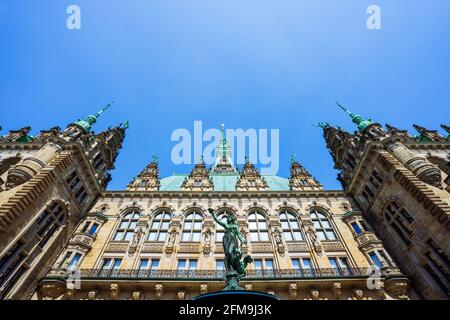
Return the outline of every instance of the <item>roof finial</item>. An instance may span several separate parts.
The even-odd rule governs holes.
[[[296,154],[293,154],[290,156],[290,160],[291,164],[295,163],[296,161]]]
[[[336,100],[336,104],[343,110],[352,118],[352,122],[356,124],[360,133],[361,132],[368,126],[374,122],[369,118],[367,119],[363,119],[363,117],[357,114],[355,114],[345,107],[338,102]]]
[[[316,124],[311,124],[315,127],[319,127],[324,129],[327,128],[331,127],[330,126],[329,123],[325,122],[319,122]]]
[[[348,114],[349,114],[349,116],[353,118],[356,115],[351,112],[351,111],[341,104],[339,102],[335,101],[336,104],[343,110]]]
[[[95,115],[96,118],[98,118],[101,114],[102,113],[108,109],[110,108],[110,106],[115,102],[113,101],[112,101],[105,106],[98,112]]]
[[[159,158],[156,153],[153,153],[152,155],[152,159],[154,163],[158,163],[159,159]]]
[[[128,129],[129,127],[129,120],[127,120],[123,123],[121,123],[119,127],[123,128],[124,129]]]

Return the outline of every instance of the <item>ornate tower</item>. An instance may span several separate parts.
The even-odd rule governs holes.
[[[225,127],[223,123],[221,126],[222,137],[220,142],[217,148],[217,157],[213,169],[214,173],[225,174],[235,174],[235,168],[233,167],[231,155],[231,147],[227,141],[225,133]]]
[[[0,299],[27,299],[34,291],[38,281],[45,274],[58,253],[73,231],[79,221],[90,208],[110,180],[110,173],[122,144],[128,124],[120,125],[96,134],[91,131],[92,126],[110,105],[108,105],[95,114],[69,124],[64,131],[57,127],[42,131],[35,137],[30,135],[31,127],[25,127],[19,130],[12,130],[5,136],[0,138]]]
[[[290,175],[289,183],[290,189],[294,191],[305,190],[323,190],[322,185],[313,177],[309,173],[300,163],[295,160],[295,156],[291,156],[291,160]]]
[[[268,185],[265,179],[261,177],[260,173],[254,165],[250,163],[248,157],[246,157],[246,162],[243,168],[240,172],[240,176],[236,184],[236,191],[253,191],[268,190]]]
[[[450,244],[448,234],[450,223],[449,167],[448,162],[450,151],[450,143],[435,131],[416,126],[419,136],[410,136],[406,131],[387,125],[387,132],[379,124],[351,112],[346,108],[339,105],[351,118],[358,130],[352,135],[340,128],[334,128],[327,124],[322,126],[327,146],[340,173],[338,177],[345,189],[361,207],[365,217],[372,225],[380,238],[393,255],[402,270],[409,274],[417,291],[423,298],[441,299],[449,297],[450,286],[448,280],[450,272],[449,256]]]
[[[210,170],[206,168],[206,166],[203,160],[203,157],[201,157],[199,163],[196,164],[194,168],[191,172],[186,178],[183,182],[181,186],[181,190],[186,191],[190,190],[191,191],[213,191],[213,183],[209,175],[210,174]]]
[[[153,161],[146,166],[139,174],[139,175],[132,180],[127,187],[127,191],[154,191],[159,190],[160,184],[159,172],[158,167],[158,158],[156,155],[152,155]]]

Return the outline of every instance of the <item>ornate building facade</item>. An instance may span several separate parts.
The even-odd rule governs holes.
[[[72,123],[64,130],[53,128],[35,137],[28,136],[29,128],[13,131],[0,139],[0,298],[5,299],[134,299],[189,299],[202,293],[220,290],[225,286],[222,243],[223,230],[206,210],[211,207],[223,218],[227,212],[235,213],[245,241],[242,250],[254,259],[241,283],[247,290],[270,292],[283,299],[312,300],[341,299],[449,299],[449,227],[450,204],[449,170],[450,140],[437,132],[416,126],[419,134],[414,136],[388,125],[385,130],[378,124],[354,114],[344,108],[359,129],[354,134],[322,123],[324,137],[337,169],[344,190],[327,190],[292,156],[289,178],[261,174],[248,159],[241,169],[232,165],[230,147],[224,134],[217,149],[217,160],[211,169],[200,159],[189,174],[160,178],[157,156],[121,191],[105,191],[114,162],[123,140],[127,123],[95,135],[90,129],[100,114]]]

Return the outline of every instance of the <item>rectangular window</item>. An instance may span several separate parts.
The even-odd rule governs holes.
[[[104,270],[109,269],[111,263],[111,259],[107,258],[105,260],[104,258],[101,269]]]
[[[156,269],[159,267],[159,259],[153,259],[151,265],[151,270],[155,270]]]
[[[147,269],[148,265],[148,259],[141,259],[140,262],[139,268],[140,270],[144,270]]]
[[[303,265],[303,269],[311,270],[312,269],[311,260],[308,258],[304,258],[302,259]]]
[[[358,235],[362,233],[362,231],[360,227],[357,222],[352,222],[351,225],[356,235]]]
[[[139,271],[140,276],[147,276],[152,273],[151,272],[152,270],[156,270],[158,268],[159,264],[159,259],[149,259],[145,258],[140,260]]]
[[[179,261],[178,259],[178,264],[177,268],[178,270],[185,269],[186,267],[186,260],[184,259],[180,259]]]
[[[122,259],[118,258],[119,259],[114,259],[114,261],[112,269],[115,270],[119,269],[122,261]]]
[[[379,269],[383,267],[381,260],[379,258],[375,252],[371,252],[373,253],[369,253],[369,255],[374,265]]]
[[[254,262],[254,268],[257,270],[262,270],[263,266],[262,268],[262,260],[260,259],[255,259]]]
[[[197,260],[190,260],[189,263],[189,270],[196,270],[197,266]]]
[[[70,263],[69,264],[68,269],[72,269],[76,267],[81,257],[81,254],[80,253],[76,253],[73,257]]]
[[[216,231],[215,241],[217,242],[221,242],[223,240],[224,232],[222,231]]]
[[[338,274],[342,274],[346,275],[351,273],[346,257],[330,257],[329,260],[330,265],[333,273]]]
[[[274,269],[273,260],[271,259],[266,259],[265,262],[265,269],[268,270],[272,270]]]
[[[224,261],[225,260],[220,259],[216,259],[216,270],[221,270],[219,271],[225,270]]]
[[[115,235],[113,240],[116,241],[121,241],[123,236],[123,231],[117,231]]]
[[[72,255],[72,251],[67,251],[65,255],[59,266],[59,267],[63,267],[68,260],[71,256]],[[1,268],[1,264],[0,266]]]
[[[182,239],[180,239],[184,242],[189,241],[190,239],[190,233],[188,232],[183,232],[182,235]]]
[[[87,230],[90,224],[90,222],[85,222],[85,223],[82,228],[81,231],[83,233],[85,233]]]
[[[159,235],[158,236],[158,241],[162,242],[165,241],[167,234],[168,233],[164,231],[160,231]]]
[[[186,270],[191,271],[196,270],[197,266],[197,260],[195,259],[179,259],[178,262],[177,270]]]
[[[95,223],[94,222],[89,231],[89,235],[92,235],[90,236],[94,235],[94,234],[98,228],[99,224]]]

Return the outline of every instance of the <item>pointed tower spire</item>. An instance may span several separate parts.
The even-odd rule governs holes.
[[[226,138],[225,125],[221,123],[221,138],[219,143],[217,147],[217,154],[215,162],[213,168],[213,173],[230,174],[235,174],[235,168],[234,168],[231,156],[231,147]]]
[[[338,102],[335,103],[345,112],[351,117],[352,121],[352,122],[356,124],[359,132],[363,132],[368,126],[374,123],[371,119],[367,118],[368,119],[363,119],[363,117],[350,111],[349,109],[342,105]]]
[[[125,129],[125,130],[129,128],[129,120],[124,121],[126,122],[120,124],[119,127]]]
[[[82,128],[84,133],[88,133],[92,130],[92,125],[96,123],[101,114],[111,107],[110,106],[115,102],[112,101],[105,106],[99,111],[93,115],[89,115],[86,119],[78,119],[74,124]]]

